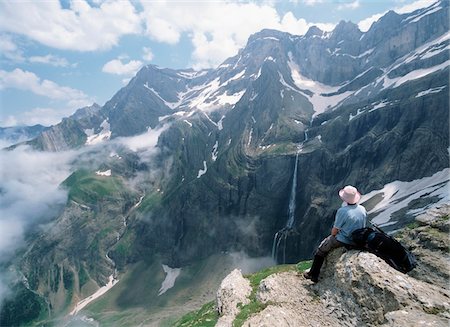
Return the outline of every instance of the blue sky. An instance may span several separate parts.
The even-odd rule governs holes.
[[[211,1],[85,0],[70,1],[34,0],[0,0],[0,126],[29,125],[40,123],[46,125],[56,124],[60,119],[73,113],[76,109],[95,102],[102,105],[127,83],[143,65],[154,64],[162,67],[199,69],[216,67],[225,59],[236,54],[245,44],[250,35],[264,28],[278,29],[298,35],[304,34],[310,26],[316,25],[325,30],[331,30],[340,20],[349,20],[357,24],[363,32],[386,11],[391,10],[403,13],[430,5],[434,0],[302,0],[280,1]]]

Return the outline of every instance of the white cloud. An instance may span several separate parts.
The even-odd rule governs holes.
[[[31,92],[37,95],[45,97],[54,100],[59,101],[58,109],[48,108],[35,108],[26,112],[22,112],[2,118],[0,124],[4,126],[12,126],[21,124],[32,125],[39,123],[45,125],[55,124],[60,121],[62,117],[68,116],[73,113],[75,109],[94,103],[94,101],[83,92],[73,88],[59,85],[52,81],[40,78],[32,72],[26,71],[17,68],[11,72],[0,70],[0,90],[8,88],[12,88]]]
[[[177,43],[183,34],[190,38],[194,48],[191,58],[195,69],[215,67],[227,58],[236,54],[246,43],[250,35],[266,28],[277,29],[299,35],[306,33],[309,27],[316,24],[309,23],[302,19],[298,19],[291,13],[287,13],[281,18],[272,4],[262,3],[204,2],[200,3],[186,2],[180,2],[175,5],[165,2],[156,2],[142,1],[143,11],[141,15],[145,24],[145,33],[154,40],[171,44]],[[201,13],[201,19],[199,19],[198,13]],[[326,24],[321,27],[328,28]]]
[[[422,8],[426,8],[436,2],[436,0],[419,0],[401,7],[397,7],[392,10],[400,14],[404,14],[409,13]],[[375,14],[363,20],[361,20],[358,24],[359,29],[364,32],[368,31],[373,23],[379,20],[383,16],[388,12],[386,11],[378,14]]]
[[[399,7],[393,10],[400,14],[409,13],[414,11],[418,9],[425,8],[437,2],[435,1],[437,0],[419,0],[401,7]]]
[[[108,49],[118,44],[119,39],[124,35],[141,33],[141,22],[134,6],[128,0],[116,1],[106,1],[95,7],[91,7],[85,0],[70,1],[70,8],[62,8],[60,1],[0,1],[0,31],[20,34],[48,46],[61,49],[84,51],[93,51],[101,49]]]
[[[338,10],[350,9],[351,10],[359,8],[360,6],[359,0],[354,0],[356,1],[341,4],[338,6]]]
[[[64,100],[75,105],[79,105],[81,103],[87,104],[91,102],[86,94],[79,90],[64,86],[61,86],[54,82],[46,79],[42,80],[38,76],[31,72],[17,68],[9,72],[4,70],[0,70],[0,89],[13,88],[33,92],[34,94],[57,100]]]
[[[70,163],[75,156],[75,152],[68,152],[50,153],[33,151],[29,148],[21,146],[12,151],[0,150],[0,177],[1,181],[0,204],[0,264],[4,264],[14,253],[17,249],[24,245],[24,234],[31,228],[42,228],[51,218],[57,216],[59,209],[67,202],[67,192],[59,187],[60,183],[70,175]],[[9,292],[8,285],[12,284],[7,275],[0,275],[0,303]],[[18,276],[9,276],[14,279]]]
[[[154,57],[154,55],[150,48],[146,47],[143,47],[143,60],[150,61],[152,61]]]
[[[127,63],[123,63],[121,59],[113,59],[105,64],[102,69],[103,72],[117,75],[126,76],[131,76],[135,75],[138,70],[143,66],[143,62],[136,60],[132,60]]]
[[[0,258],[19,245],[23,238],[23,233],[28,224],[37,222],[44,217],[48,219],[48,214],[55,210],[55,205],[64,204],[67,198],[67,193],[59,188],[60,183],[69,175],[68,161],[73,157],[70,153],[45,153],[32,151],[26,147],[20,147],[12,151],[0,151],[2,190],[0,194],[0,207],[2,214],[0,218]]]
[[[28,58],[29,63],[39,63],[46,64],[57,67],[66,67],[70,65],[67,59],[56,56],[49,54],[45,56],[33,56]]]
[[[303,3],[304,1],[305,5],[309,6],[313,6],[324,2],[324,0],[304,0]]]
[[[382,13],[373,15],[365,19],[360,21],[358,24],[359,29],[363,32],[367,32],[370,28],[374,22],[378,21],[381,17],[385,15],[386,12]]]
[[[67,117],[74,113],[74,108],[84,107],[85,103],[83,105],[71,107],[61,108],[56,109],[54,108],[45,108],[39,107],[23,112],[19,113],[14,116],[11,115],[4,118],[0,121],[0,126],[18,126],[23,125],[32,126],[38,124],[49,126],[54,125],[60,122],[63,117]]]
[[[324,31],[331,31],[335,28],[335,24],[315,23],[309,23],[302,18],[298,19],[294,16],[292,12],[287,12],[283,17],[280,23],[281,27],[280,29],[295,35],[301,35],[306,33],[311,26],[316,26]]]
[[[10,60],[12,60],[16,62],[22,62],[25,60],[23,56],[23,52],[19,49],[10,36],[6,34],[0,34],[0,54],[6,58]]]

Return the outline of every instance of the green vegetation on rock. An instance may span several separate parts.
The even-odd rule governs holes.
[[[43,299],[35,293],[27,289],[22,283],[14,285],[13,291],[16,296],[12,299],[6,299],[2,305],[0,315],[0,326],[23,326],[29,324],[31,321],[36,320],[47,314],[47,308]]]
[[[69,199],[78,202],[88,204],[95,204],[104,197],[112,196],[123,191],[124,187],[122,182],[118,177],[112,176],[108,177],[96,175],[86,170],[78,170],[71,175],[64,181],[63,185],[69,189]]]
[[[250,285],[252,288],[252,292],[249,298],[250,302],[247,304],[240,307],[240,312],[236,317],[233,323],[233,327],[240,326],[252,315],[262,311],[269,304],[259,302],[256,298],[256,294],[261,281],[273,274],[291,271],[299,271],[301,272],[311,267],[312,261],[302,261],[295,265],[281,265],[269,267],[256,273],[244,276],[250,281]],[[214,326],[218,320],[219,317],[216,308],[216,304],[214,300],[213,302],[206,303],[200,310],[188,313],[172,325],[175,327],[203,327]]]
[[[206,327],[214,327],[218,320],[218,313],[217,313],[215,301],[211,301],[203,306],[199,311],[189,313],[184,316],[178,321],[174,325],[174,327],[192,327],[199,326]]]

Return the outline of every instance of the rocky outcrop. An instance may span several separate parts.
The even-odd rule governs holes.
[[[443,238],[439,233],[448,230],[449,224],[450,205],[444,205],[429,213],[419,216],[418,221],[423,226],[405,229],[398,234],[398,238],[411,247],[418,260],[418,268],[407,274],[398,272],[381,259],[370,253],[353,250],[347,251],[342,248],[334,251],[327,257],[319,282],[315,284],[303,278],[299,271],[290,271],[271,275],[260,282],[255,298],[266,307],[248,318],[243,326],[398,326],[448,326],[450,319],[450,292],[448,284],[448,269],[450,262],[448,252],[448,236]],[[437,260],[432,268],[429,264],[428,255]]]
[[[247,304],[250,300],[248,298],[252,290],[249,281],[243,277],[239,269],[235,269],[223,280],[217,292],[217,310],[221,316],[216,326],[221,327],[225,327],[232,326],[232,322],[239,311],[238,306]]]

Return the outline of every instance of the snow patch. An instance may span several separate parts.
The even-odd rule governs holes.
[[[97,290],[95,293],[88,297],[77,303],[75,307],[70,313],[70,315],[74,315],[78,313],[78,312],[90,303],[106,293],[108,291],[115,285],[120,281],[116,279],[115,280],[113,275],[109,276],[109,282],[104,286]]]
[[[225,117],[225,116],[224,114],[218,122],[217,125],[219,131],[223,129],[223,121]]]
[[[167,106],[172,109],[176,108],[177,107],[181,104],[182,100],[182,99],[179,98],[179,101],[175,102],[169,102],[167,101],[163,98],[160,95],[156,90],[148,86],[148,82],[147,81],[144,85],[144,87],[148,89],[150,91],[156,96]]]
[[[247,146],[250,146],[252,140],[253,132],[253,127],[250,131],[248,141]]]
[[[392,103],[390,102],[385,99],[380,102],[378,102],[372,103],[373,107],[373,108],[368,111],[371,112],[378,109],[385,107],[390,104]]]
[[[399,86],[409,81],[421,78],[428,75],[438,71],[444,69],[450,65],[450,60],[447,60],[447,61],[438,65],[428,68],[423,69],[419,69],[412,71],[405,75],[397,78],[391,79],[386,76],[384,79],[384,87],[387,88],[391,86],[395,87],[394,88]]]
[[[198,172],[197,179],[204,175],[205,173],[206,175],[207,169],[207,165],[206,161],[203,161],[203,166],[204,168],[199,170]]]
[[[268,40],[272,40],[279,41],[281,40],[275,37],[264,37],[261,39]]]
[[[439,6],[434,8],[430,10],[429,10],[417,17],[410,21],[412,22],[409,23],[414,23],[419,21],[420,20],[424,17],[438,11],[442,9],[442,8],[443,7]]]
[[[97,134],[93,134],[95,129],[85,130],[86,135],[88,136],[86,141],[85,144],[88,145],[92,145],[97,144],[110,139],[111,135],[110,125],[107,119],[101,123],[100,128],[101,126],[101,131]]]
[[[420,92],[416,95],[416,98],[424,96],[429,94],[438,93],[440,92],[448,86],[444,86],[433,88],[431,88],[427,90]]]
[[[111,169],[104,171],[96,171],[96,175],[101,176],[107,176],[107,177],[111,176]]]
[[[315,112],[313,116],[316,116],[328,109],[337,105],[354,92],[350,91],[344,92],[343,93],[330,96],[326,95],[334,93],[339,90],[339,86],[335,87],[320,83],[309,79],[301,75],[299,66],[295,63],[291,51],[287,54],[289,58],[288,65],[291,71],[291,76],[296,86],[300,89],[306,89],[312,92],[312,95],[308,95],[290,86],[283,80],[282,83],[295,91],[295,92],[300,93],[307,97],[313,106]]]
[[[219,105],[224,105],[228,104],[231,105],[235,105],[241,98],[245,92],[245,90],[242,90],[242,91],[229,95],[227,95],[225,91],[222,95],[218,96],[216,102],[218,102]]]
[[[364,112],[364,110],[362,109],[358,109],[355,115],[354,116],[351,112],[349,116],[349,121],[353,120],[355,118]]]
[[[376,215],[372,220],[375,224],[384,224],[389,222],[392,214],[405,207],[413,200],[423,197],[431,197],[436,196],[440,198],[438,202],[427,205],[419,210],[410,211],[410,214],[417,215],[428,209],[433,208],[443,203],[448,203],[450,200],[450,167],[440,171],[431,176],[409,182],[397,181],[387,184],[381,190],[375,190],[363,196],[360,202],[362,203],[379,194],[382,194],[383,198],[373,209],[367,213]]]
[[[166,265],[162,265],[163,269],[166,274],[166,276],[159,290],[158,296],[160,296],[166,292],[174,286],[177,278],[180,274],[181,272],[181,268],[172,268]]]
[[[244,75],[246,71],[246,69],[242,70],[242,71],[231,78],[225,83],[225,85],[229,83],[231,81],[237,80],[241,78],[243,75],[244,77]]]
[[[216,141],[213,147],[212,156],[212,160],[215,161],[217,160],[218,154],[218,141]]]

